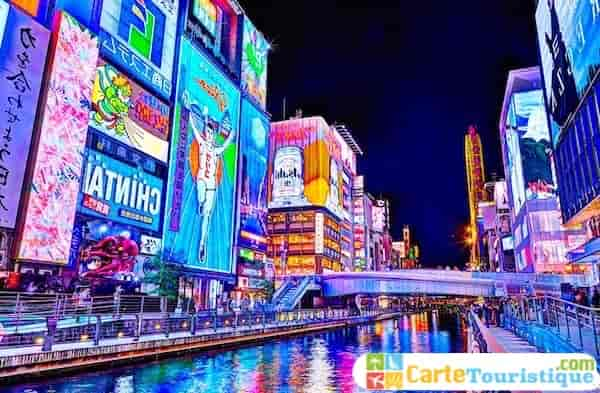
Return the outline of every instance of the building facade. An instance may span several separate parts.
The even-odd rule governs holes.
[[[581,229],[567,229],[562,225],[551,156],[551,135],[544,103],[541,74],[538,66],[509,72],[500,125],[500,131],[510,207],[512,212],[511,217],[516,267],[517,272],[564,272],[567,260],[567,252],[582,243],[584,234]]]

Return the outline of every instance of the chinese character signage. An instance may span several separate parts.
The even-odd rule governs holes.
[[[79,206],[79,211],[86,214],[155,231],[159,231],[161,218],[160,216],[163,184],[162,180],[144,172],[141,168],[137,168],[127,165],[95,151],[88,150],[86,163],[84,167]]]
[[[243,25],[242,67],[241,79],[242,89],[246,91],[264,109],[266,105],[267,79],[267,75],[268,53],[271,47],[262,34],[253,25],[249,19],[245,17]]]
[[[76,211],[85,142],[87,133],[92,86],[95,75],[98,53],[97,39],[73,18],[65,13],[60,13],[57,22],[54,57],[48,73],[49,79],[46,103],[44,109],[36,160],[34,165],[32,181],[26,206],[23,234],[18,251],[18,259],[67,264],[69,256],[74,218]]]
[[[600,64],[600,3],[595,0],[544,0],[537,3],[536,19],[544,80],[549,107],[549,111],[554,122],[552,139],[555,145],[559,138],[560,126],[564,126],[569,116],[577,105],[583,94],[593,79]]]
[[[238,245],[256,249],[266,253],[267,237],[266,223],[267,217],[267,162],[269,129],[270,125],[268,119],[248,101],[242,100],[242,124],[240,132],[240,147],[241,151],[240,164],[240,233]]]
[[[173,125],[169,174],[169,191],[167,199],[166,224],[163,240],[164,256],[167,260],[186,264],[191,267],[229,274],[233,273],[232,262],[233,215],[237,165],[237,146],[240,93],[232,82],[211,63],[207,57],[194,47],[187,39],[182,39],[177,100]]]
[[[0,0],[0,226],[14,229],[32,135],[43,73],[50,35],[49,31],[22,12]]]
[[[178,0],[103,0],[100,22],[101,55],[127,70],[129,74],[134,76],[147,87],[152,89],[166,99],[170,99],[176,38],[178,7]]]
[[[92,94],[92,110],[90,114],[90,126],[163,162],[167,163],[169,126],[169,106],[140,87],[121,73],[117,69],[101,60],[98,67]]]

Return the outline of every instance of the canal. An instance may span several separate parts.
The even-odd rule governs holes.
[[[402,318],[396,321],[387,321],[335,330],[324,333],[291,338],[227,351],[196,354],[153,362],[83,373],[64,377],[59,377],[11,387],[0,388],[0,392],[23,393],[218,393],[289,393],[362,392],[352,381],[352,370],[354,362],[361,354],[371,352],[464,352],[466,347],[466,328],[459,318],[454,315],[424,313]]]

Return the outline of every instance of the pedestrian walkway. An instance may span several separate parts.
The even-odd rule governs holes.
[[[487,330],[494,336],[499,345],[505,349],[505,352],[512,353],[527,353],[538,352],[537,348],[530,344],[525,340],[517,336],[512,332],[503,328],[499,327],[491,327]]]

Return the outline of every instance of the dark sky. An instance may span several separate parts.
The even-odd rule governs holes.
[[[498,122],[508,70],[538,65],[534,15],[534,0],[446,0],[422,1],[402,0],[374,2],[379,6],[367,6],[373,2],[317,0],[283,1],[241,1],[254,23],[274,44],[269,67],[269,108],[274,120],[282,120],[282,99],[287,96],[288,117],[296,108],[302,108],[305,115],[321,115],[330,123],[336,121],[346,123],[365,152],[359,167],[366,177],[367,191],[387,197],[391,200],[393,236],[399,238],[403,224],[410,224],[421,247],[423,262],[428,265],[463,265],[465,252],[455,239],[460,227],[468,221],[463,139],[467,126],[473,122],[479,127],[484,147],[487,176],[494,172],[503,176],[498,131]]]

